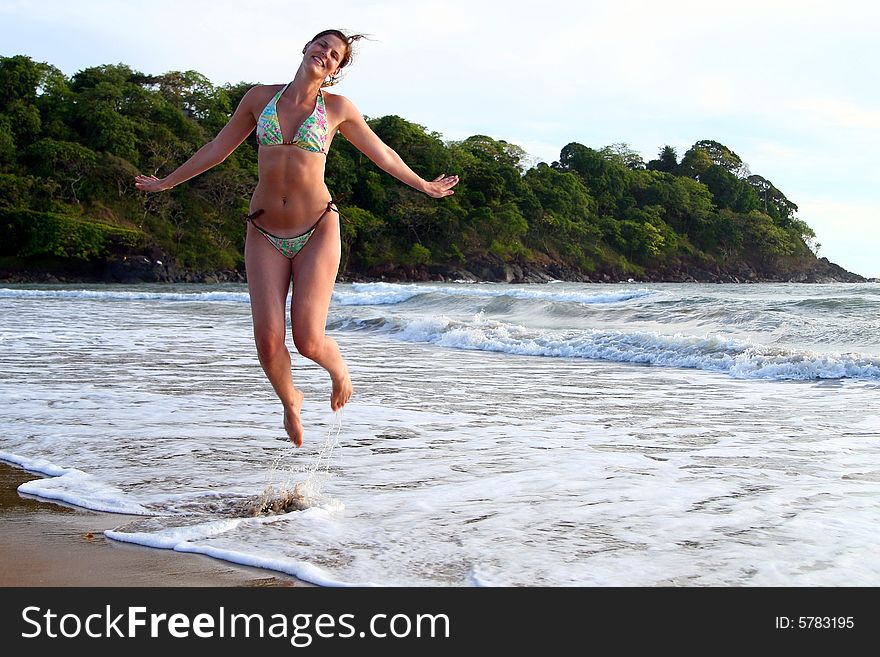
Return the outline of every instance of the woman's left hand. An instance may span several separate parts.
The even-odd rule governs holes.
[[[430,182],[427,182],[424,189],[425,193],[434,198],[442,198],[454,194],[452,189],[459,181],[458,175],[448,176],[442,174]]]

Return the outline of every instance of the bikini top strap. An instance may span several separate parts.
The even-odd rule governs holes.
[[[289,82],[278,92],[276,92],[275,96],[271,99],[270,104],[274,106],[277,105],[277,102],[286,90],[290,84]]]

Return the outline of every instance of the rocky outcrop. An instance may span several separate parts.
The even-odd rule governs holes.
[[[789,282],[817,283],[846,282],[867,282],[868,279],[848,271],[836,264],[823,257],[818,259],[813,267],[805,272],[793,275],[789,278]]]
[[[663,265],[640,276],[611,267],[588,273],[568,265],[554,262],[543,264],[505,262],[500,258],[490,254],[461,265],[385,265],[373,267],[363,272],[346,272],[340,276],[340,281],[355,282],[381,281],[398,282],[439,281],[476,281],[518,283],[545,283],[552,280],[561,280],[575,282],[703,282],[726,283],[791,282],[817,283],[848,282],[865,282],[866,279],[822,258],[811,262],[797,261],[773,271],[762,270],[747,261],[735,261],[724,267],[714,262],[697,261]]]
[[[722,267],[718,263],[699,260],[662,265],[639,275],[609,267],[587,272],[567,264],[555,262],[535,263],[507,262],[491,253],[462,264],[440,264],[420,265],[386,264],[372,267],[362,272],[343,272],[338,279],[344,282],[425,282],[429,281],[448,282],[499,282],[519,284],[544,283],[555,280],[592,283],[607,283],[624,281],[643,282],[704,282],[727,283],[789,282],[815,283],[862,282],[868,280],[822,258],[811,261],[796,261],[772,271],[762,270],[745,261],[732,262]],[[158,249],[145,253],[116,255],[103,264],[95,263],[75,267],[59,265],[0,272],[0,279],[9,282],[99,282],[131,284],[169,282],[202,283],[247,282],[244,269],[209,272],[192,272],[179,269]]]
[[[104,270],[104,282],[130,284],[150,282],[168,282],[172,280],[168,267],[160,260],[153,260],[143,255],[134,255],[115,258],[109,261]]]
[[[104,282],[112,282],[132,284],[142,283],[163,282],[202,283],[212,284],[228,282],[247,282],[243,271],[226,270],[214,272],[190,272],[181,270],[158,258],[151,258],[145,255],[125,256],[109,261],[104,270]]]

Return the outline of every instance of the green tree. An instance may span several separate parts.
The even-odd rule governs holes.
[[[135,127],[124,111],[127,103],[126,88],[128,80],[132,75],[132,70],[123,65],[95,67],[77,73],[73,79],[72,89],[76,94],[75,124],[87,147],[95,151],[106,151],[129,160],[137,160],[137,138]]]
[[[708,140],[702,140],[695,143],[682,159],[680,174],[698,178],[710,166],[707,162],[720,167],[736,177],[743,178],[749,176],[748,167],[737,154],[719,142]]]
[[[604,157],[600,152],[577,143],[570,143],[561,150],[559,162],[554,167],[561,171],[570,171],[578,174],[597,202],[599,214],[613,216],[628,204],[629,190],[629,170],[621,163]]]
[[[722,166],[712,165],[702,175],[700,181],[707,186],[712,194],[715,203],[718,207],[746,213],[759,208],[759,203],[757,195],[752,187],[747,181],[739,179]]]
[[[703,149],[692,147],[684,155],[675,173],[679,175],[689,177],[699,181],[704,174],[714,165],[714,163],[709,153]]]
[[[792,202],[768,180],[758,175],[750,175],[746,181],[754,191],[757,197],[760,209],[773,218],[774,222],[783,227],[787,227],[791,225],[798,207]]]
[[[650,170],[634,175],[631,190],[640,207],[649,206],[662,206],[665,212],[664,219],[679,232],[688,233],[715,208],[710,190],[703,184],[690,178],[673,175],[654,170]]]
[[[182,72],[173,70],[154,79],[160,93],[172,105],[180,110],[184,116],[196,119],[211,133],[219,132],[228,120],[232,111],[231,99],[224,88],[214,87],[204,75],[192,70]]]
[[[423,127],[392,115],[369,121],[370,126],[377,135],[394,150],[420,175],[433,178],[444,170],[448,165],[447,153],[439,134],[434,132],[429,132]]]
[[[29,57],[22,55],[16,55],[12,57],[0,57],[0,110],[5,111],[9,104],[15,101],[23,101],[30,106],[36,101],[36,91],[42,77],[41,67]]]
[[[631,170],[641,170],[647,168],[641,154],[630,147],[629,143],[620,142],[603,147],[600,152],[603,156],[620,164]]]
[[[595,200],[590,194],[589,190],[574,172],[556,170],[544,163],[540,163],[525,173],[524,181],[539,202],[542,211],[541,219],[546,218],[548,214],[566,218],[572,221],[588,223],[594,219],[598,208]]]
[[[657,160],[650,160],[645,167],[649,170],[659,171],[667,173],[675,173],[679,165],[677,152],[675,148],[666,144],[659,152]]]
[[[17,152],[16,147],[15,140],[11,126],[9,117],[5,115],[0,115],[0,166],[9,164],[15,161]]]
[[[81,202],[77,192],[91,173],[97,160],[97,156],[95,152],[79,144],[70,142],[61,142],[48,138],[44,138],[32,145],[27,152],[27,158],[32,164],[33,170],[43,177],[56,179],[64,191],[69,194],[68,198],[78,206]]]

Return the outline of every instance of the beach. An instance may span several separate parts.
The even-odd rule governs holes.
[[[38,476],[0,462],[0,587],[286,587],[310,585],[287,575],[229,563],[201,555],[154,549],[107,540],[102,532],[117,526],[126,520],[126,516],[96,512],[22,496],[16,490],[19,485]]]
[[[327,326],[348,361],[356,393],[340,415],[329,410],[330,381],[322,368],[294,353],[293,378],[304,394],[305,445],[295,449],[284,436],[280,406],[256,359],[247,291],[243,285],[13,286],[0,289],[0,455],[19,477],[6,486],[4,563],[23,563],[4,575],[14,585],[76,575],[91,583],[144,581],[148,586],[282,584],[298,580],[319,586],[876,586],[880,581],[876,521],[880,488],[879,317],[880,289],[876,284],[558,284],[541,285],[457,284],[338,284]],[[308,490],[306,505],[263,513],[262,497],[296,490]],[[122,563],[89,569],[105,557]]]

